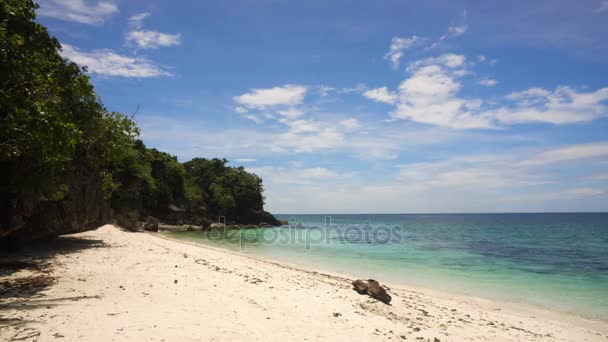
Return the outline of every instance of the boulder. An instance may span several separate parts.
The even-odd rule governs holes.
[[[387,290],[376,281],[371,279],[368,281],[368,285],[367,294],[373,298],[374,298],[386,304],[390,303],[391,299],[392,299],[390,295],[385,291]]]
[[[355,291],[362,295],[367,294],[368,286],[368,284],[362,280],[357,280],[352,283],[352,284]]]
[[[382,302],[388,305],[392,299],[390,295],[385,291],[387,290],[376,281],[372,279],[370,279],[366,282],[362,280],[357,280],[352,283],[354,290],[361,294],[366,294],[373,298]]]
[[[114,220],[116,225],[120,227],[134,232],[138,230],[139,212],[134,209],[123,209],[119,210],[114,210]]]
[[[160,222],[158,219],[151,216],[146,217],[146,218],[143,226],[144,230],[149,231],[158,232],[159,228]]]

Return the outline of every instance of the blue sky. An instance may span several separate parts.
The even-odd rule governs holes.
[[[267,209],[275,213],[370,213],[608,211],[608,24],[608,1],[290,1],[286,0],[146,1],[49,0],[42,2],[38,18],[63,45],[63,56],[87,67],[98,93],[109,110],[136,115],[145,144],[177,155],[182,162],[195,157],[223,157],[260,175],[264,179]]]

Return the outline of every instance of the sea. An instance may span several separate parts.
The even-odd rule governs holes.
[[[228,230],[218,229],[207,232],[170,233],[171,237],[282,261],[302,266],[386,282],[496,300],[526,304],[597,319],[608,320],[608,213],[510,213],[506,214],[351,214],[321,215],[283,214],[275,216],[289,223],[281,227],[237,229]]]

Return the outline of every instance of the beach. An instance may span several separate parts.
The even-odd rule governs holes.
[[[3,285],[0,300],[0,340],[39,341],[149,341],[323,340],[498,341],[608,341],[608,322],[524,305],[490,300],[392,284],[377,278],[393,298],[390,306],[353,291],[351,283],[355,278],[322,270],[306,269],[277,261],[244,255],[231,251],[168,239],[157,233],[131,233],[107,224],[96,230],[58,238],[43,249],[25,251],[19,261],[7,258],[16,264],[14,272],[3,271],[0,281]]]

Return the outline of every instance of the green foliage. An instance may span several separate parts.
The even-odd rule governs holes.
[[[115,209],[135,209],[145,214],[161,216],[169,214],[170,204],[201,215],[231,215],[233,220],[246,219],[248,213],[261,211],[264,202],[262,180],[240,167],[229,167],[225,159],[194,159],[182,165],[175,157],[155,149],[149,149],[138,139],[139,129],[131,119],[118,113],[108,112],[100,102],[87,75],[75,64],[63,59],[58,52],[60,45],[57,40],[49,36],[46,28],[34,21],[36,5],[30,0],[3,0],[0,4],[0,177],[2,181],[0,205],[8,209],[20,196],[41,201],[60,201],[68,195],[73,184],[92,180]],[[1,224],[7,223],[7,211],[2,211]]]
[[[243,167],[233,167],[227,166],[227,160],[223,159],[208,159],[196,158],[188,162],[184,163],[186,169],[194,184],[200,188],[202,193],[201,200],[210,213],[231,216],[237,219],[245,212],[249,210],[261,210],[264,204],[262,180],[256,175],[245,171]]]
[[[2,2],[0,9],[0,160],[7,165],[10,178],[10,187],[13,193],[28,193],[44,200],[60,200],[68,191],[76,167],[86,168],[97,174],[104,184],[104,190],[112,192],[116,187],[110,181],[108,168],[125,158],[133,139],[139,133],[134,123],[120,114],[108,113],[98,99],[88,78],[77,65],[63,59],[58,53],[60,46],[56,39],[50,37],[46,29],[34,21],[36,4],[29,0],[7,0]]]

